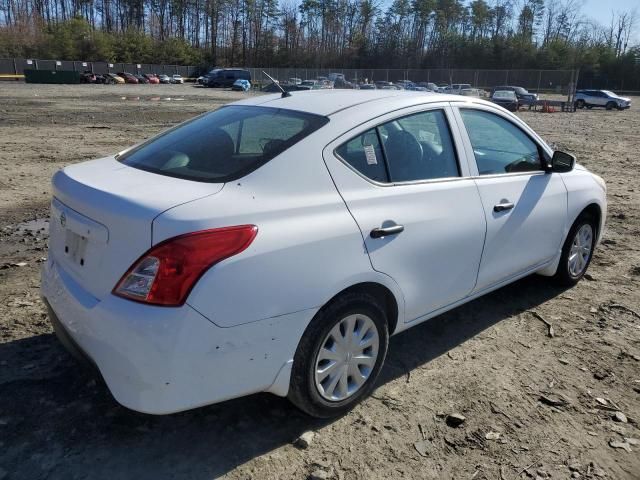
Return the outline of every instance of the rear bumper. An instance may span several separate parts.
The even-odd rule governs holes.
[[[149,414],[165,414],[189,409],[261,391],[271,391],[283,395],[287,393],[289,378],[287,373],[300,337],[315,312],[310,310],[229,328],[220,328],[189,306],[166,308],[143,305],[110,295],[101,301],[89,294],[50,259],[44,264],[42,272],[42,294],[52,312],[51,320],[62,343],[75,354],[86,357],[97,366],[110,390],[118,402],[131,409]]]
[[[54,330],[55,335],[68,352],[79,361],[90,366],[97,368],[95,362],[82,349],[69,334],[62,323],[60,321],[46,299],[43,300],[47,308],[49,320]]]

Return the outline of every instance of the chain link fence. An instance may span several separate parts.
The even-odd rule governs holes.
[[[257,68],[249,68],[254,84],[268,83],[268,79],[262,74],[263,71],[282,82],[286,82],[292,79],[311,80],[337,73],[343,75],[346,80],[356,84],[380,81],[397,82],[403,80],[408,80],[418,83],[433,83],[440,85],[463,83],[487,90],[499,85],[512,85],[521,86],[535,92],[555,93],[565,95],[569,94],[573,85],[577,82],[579,87],[588,88],[633,89],[635,82],[626,82],[622,85],[613,84],[604,77],[595,77],[591,74],[580,74],[575,70],[518,70],[504,69],[500,70],[478,69],[355,69],[291,68]],[[187,78],[192,78],[205,73],[211,69],[196,66],[72,61],[41,59],[8,58],[0,60],[0,75],[9,76],[21,76],[25,69],[73,71],[83,72],[90,71],[99,74],[123,72],[138,74],[179,74]]]
[[[470,69],[326,69],[301,68],[249,68],[254,81],[267,84],[268,80],[262,73],[263,71],[281,82],[286,82],[294,79],[307,80],[316,79],[320,77],[328,77],[332,74],[342,74],[347,81],[358,84],[363,83],[373,83],[379,81],[397,82],[402,81],[411,81],[415,83],[433,83],[437,85],[462,84],[469,84],[473,87],[489,90],[495,86],[506,85],[521,86],[531,91],[554,93],[565,95],[569,94],[578,77],[578,72],[574,70],[492,70]]]

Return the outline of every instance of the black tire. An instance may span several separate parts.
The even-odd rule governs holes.
[[[584,100],[582,99],[580,99],[576,101],[576,108],[581,109],[585,108],[586,104]]]
[[[298,408],[311,416],[319,418],[326,418],[338,416],[344,414],[372,392],[387,354],[389,337],[388,323],[385,311],[375,297],[365,293],[347,293],[332,301],[318,312],[306,329],[295,353],[288,398]],[[315,370],[316,358],[323,342],[333,327],[346,317],[355,313],[367,315],[374,323],[379,337],[378,354],[374,367],[364,384],[352,395],[341,401],[330,401],[322,397],[315,384]]]
[[[593,105],[587,105],[586,108],[590,110],[593,108]]]
[[[564,243],[561,256],[556,273],[553,278],[560,286],[573,286],[579,282],[587,271],[592,259],[598,233],[598,226],[596,220],[589,214],[583,212],[576,220],[569,231]],[[592,241],[588,259],[582,271],[577,275],[572,275],[569,270],[569,257],[572,244],[577,233],[584,224],[590,225],[592,229]]]
[[[616,103],[614,102],[608,102],[606,105],[606,110],[611,110],[617,107]]]

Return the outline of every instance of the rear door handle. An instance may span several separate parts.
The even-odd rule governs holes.
[[[379,238],[391,235],[395,235],[400,233],[404,230],[404,226],[400,225],[395,225],[388,227],[384,227],[374,228],[370,233],[371,238]]]
[[[513,209],[515,205],[514,203],[509,202],[505,202],[495,205],[493,209],[495,213],[496,212],[501,212]]]

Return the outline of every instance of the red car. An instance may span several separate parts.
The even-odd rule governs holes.
[[[138,84],[139,82],[137,78],[131,74],[130,73],[122,72],[118,72],[117,75],[121,77],[125,80],[125,83],[134,84]]]
[[[148,79],[150,84],[159,84],[160,82],[159,78],[156,76],[152,74],[144,74],[143,76]]]

